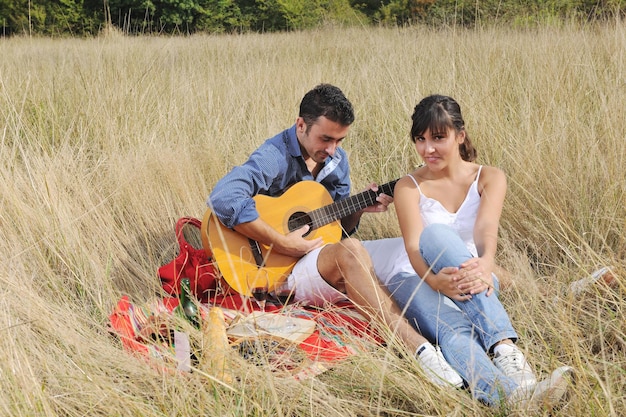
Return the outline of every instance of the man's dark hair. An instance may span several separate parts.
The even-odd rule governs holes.
[[[354,120],[354,113],[352,105],[339,88],[329,84],[320,84],[305,94],[301,102],[300,107],[299,116],[303,118],[307,126],[307,132],[319,117],[323,116],[332,121],[340,124],[344,126],[348,126],[352,124]]]

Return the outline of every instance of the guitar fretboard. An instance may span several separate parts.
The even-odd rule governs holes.
[[[398,180],[394,180],[385,184],[379,186],[377,192],[369,190],[354,195],[326,206],[313,210],[308,213],[312,221],[312,229],[316,229],[326,225],[332,222],[343,218],[375,204],[377,196],[382,193],[393,196],[394,186]]]

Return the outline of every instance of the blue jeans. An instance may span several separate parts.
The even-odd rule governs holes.
[[[400,272],[388,281],[387,287],[413,327],[431,342],[439,345],[446,359],[468,384],[474,397],[487,404],[497,406],[517,388],[516,382],[503,374],[493,363],[488,355],[496,343],[507,338],[515,341],[517,337],[507,314],[495,293],[488,297],[485,292],[475,295],[468,301],[455,301],[434,290],[414,273]],[[435,275],[445,266],[456,266],[473,257],[457,233],[447,225],[434,224],[426,227],[420,237],[420,253]],[[497,279],[493,276],[497,291]]]

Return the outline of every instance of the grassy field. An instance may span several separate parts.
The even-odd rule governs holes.
[[[540,28],[526,31],[505,29],[328,29],[304,33],[176,38],[125,37],[114,34],[96,39],[0,39],[0,266],[0,414],[15,416],[196,416],[326,416],[493,415],[494,411],[474,402],[466,392],[444,392],[426,382],[413,365],[392,355],[384,348],[363,353],[314,379],[299,382],[275,377],[254,365],[242,364],[243,382],[224,387],[199,374],[164,373],[125,353],[118,340],[108,335],[108,314],[123,293],[140,303],[152,299],[159,290],[156,269],[173,258],[177,248],[173,232],[174,221],[185,214],[201,218],[213,183],[266,138],[293,124],[301,96],[319,81],[339,85],[355,105],[357,119],[344,145],[351,157],[354,188],[358,191],[371,181],[386,182],[407,172],[419,162],[408,136],[412,107],[424,96],[435,92],[454,96],[463,107],[468,130],[479,151],[479,162],[499,166],[508,174],[509,188],[501,229],[500,263],[512,272],[516,285],[501,295],[532,364],[542,377],[561,364],[575,366],[578,378],[569,401],[552,415],[618,416],[626,414],[625,226],[626,212],[626,27],[617,23],[601,27]],[[616,289],[593,287],[578,297],[560,295],[570,282],[585,276],[601,265],[612,265],[621,284]],[[364,218],[358,237],[366,239],[398,235],[395,214],[391,212]]]

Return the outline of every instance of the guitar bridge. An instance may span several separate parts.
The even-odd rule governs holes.
[[[259,268],[262,268],[264,262],[259,243],[255,240],[248,238],[248,240],[250,247],[252,253],[256,263]]]

